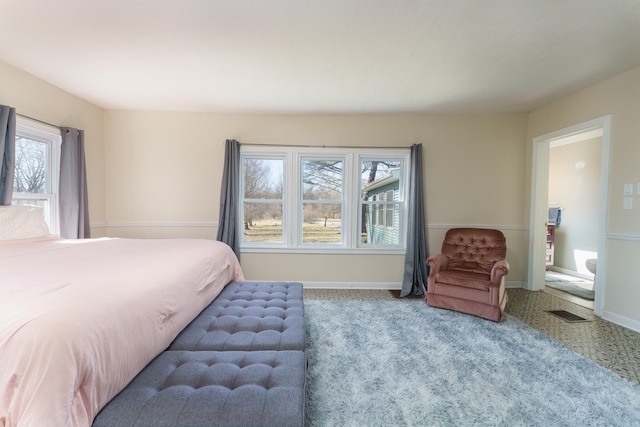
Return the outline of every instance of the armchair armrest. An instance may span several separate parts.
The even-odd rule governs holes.
[[[443,254],[437,254],[439,255],[432,256],[427,258],[427,265],[430,267],[429,276],[435,275],[437,273],[442,270],[447,270],[449,258]]]
[[[492,283],[500,283],[502,277],[508,274],[510,266],[507,260],[505,259],[496,262],[492,267],[490,279]]]

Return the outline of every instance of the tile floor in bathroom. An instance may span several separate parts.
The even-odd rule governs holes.
[[[584,299],[556,289],[546,286],[544,289],[545,292],[570,302],[593,310],[595,306],[593,301]],[[570,282],[587,289],[593,290],[594,286],[593,280],[588,280],[580,278],[574,278],[574,277],[563,273],[552,271],[547,271],[545,276],[550,275],[560,279],[560,281]]]

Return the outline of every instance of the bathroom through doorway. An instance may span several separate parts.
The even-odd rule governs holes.
[[[587,259],[595,260],[594,294],[593,309],[595,315],[602,316],[604,289],[606,285],[603,281],[606,266],[605,235],[607,219],[609,152],[611,132],[611,116],[605,116],[533,138],[532,145],[531,216],[527,289],[544,291],[546,282],[545,277],[547,273],[549,208],[553,202],[557,202],[562,218],[557,230],[560,234],[558,243],[554,239],[554,258],[553,265],[558,269],[563,269],[583,275],[588,279]],[[600,138],[600,169],[597,183],[590,182],[587,186],[584,177],[576,177],[569,187],[575,195],[579,186],[582,191],[587,191],[597,198],[597,205],[595,209],[596,225],[591,225],[596,240],[595,252],[592,245],[578,249],[579,241],[569,230],[580,221],[584,221],[585,217],[578,214],[580,209],[564,200],[551,200],[549,196],[550,174],[550,152],[552,143],[561,146],[571,144],[571,138],[578,141]],[[579,159],[572,163],[572,169],[584,169],[588,163]],[[556,256],[571,264],[558,265],[560,260],[556,261]],[[555,245],[561,243],[562,248]],[[577,250],[582,250],[579,256]],[[597,258],[592,258],[594,252]]]
[[[548,174],[548,205],[549,211],[546,254],[545,291],[564,299],[588,308],[594,309],[595,292],[594,279],[597,265],[598,221],[602,150],[602,127],[550,142]]]

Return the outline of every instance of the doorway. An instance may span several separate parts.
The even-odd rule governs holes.
[[[548,201],[549,213],[546,254],[545,292],[590,309],[594,309],[594,299],[595,293],[593,277],[594,266],[597,259],[597,242],[602,136],[602,127],[571,136],[550,141]]]
[[[545,286],[545,280],[547,253],[547,225],[549,217],[549,165],[551,145],[560,141],[581,140],[586,135],[602,135],[601,149],[599,191],[594,188],[598,195],[596,238],[597,242],[597,254],[595,284],[595,298],[593,306],[595,315],[601,315],[603,305],[604,285],[603,280],[606,264],[605,241],[607,206],[608,176],[611,116],[606,116],[534,138],[533,143],[532,170],[532,181],[530,222],[528,278],[527,288],[531,290],[543,290]]]

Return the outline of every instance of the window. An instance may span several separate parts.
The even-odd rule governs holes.
[[[302,157],[301,198],[302,221],[298,221],[301,229],[302,244],[341,244],[343,235],[342,229],[343,207],[344,158],[320,158]]]
[[[363,158],[359,167],[363,172],[362,204],[363,218],[365,219],[362,239],[373,245],[401,245],[404,240],[403,230],[406,194],[406,182],[405,159],[390,158]]]
[[[241,176],[243,219],[243,233],[245,242],[258,243],[284,243],[283,222],[283,210],[284,202],[283,183],[284,157],[259,157],[247,156],[243,158],[241,167],[243,172]]]
[[[326,252],[333,253],[368,252],[399,253],[405,250],[405,226],[407,213],[408,149],[359,149],[241,146],[240,195],[241,245],[242,251]]]
[[[59,234],[58,217],[58,194],[61,140],[60,129],[18,116],[16,120],[15,161],[15,171],[12,204],[30,204],[42,206],[45,212],[45,219],[52,233]]]

